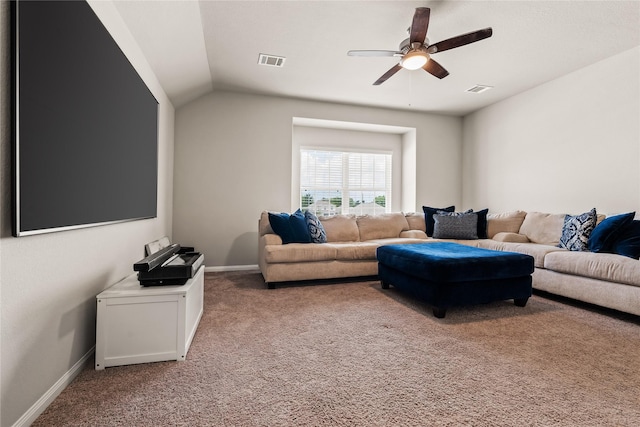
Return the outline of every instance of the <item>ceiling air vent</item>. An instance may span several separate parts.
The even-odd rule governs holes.
[[[267,66],[282,67],[283,67],[286,58],[272,55],[263,54],[259,54],[259,57],[258,64]]]
[[[466,90],[466,92],[476,93],[480,93],[484,92],[493,88],[492,86],[482,85],[476,85]]]

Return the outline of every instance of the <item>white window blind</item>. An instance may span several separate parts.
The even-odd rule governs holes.
[[[391,212],[392,187],[391,182],[392,155],[388,153],[374,152],[358,152],[331,150],[320,150],[300,147],[300,207],[304,210],[309,210],[318,216],[330,216],[338,214],[351,213],[360,215]]]

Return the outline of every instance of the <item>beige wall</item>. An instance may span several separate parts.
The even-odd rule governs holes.
[[[465,207],[479,208],[488,207],[494,212],[518,209],[560,213],[580,213],[595,207],[601,213],[620,213],[640,209],[640,48],[635,48],[594,64],[466,116],[463,121],[463,200]]]
[[[416,129],[416,194],[414,210],[421,210],[422,203],[434,205],[459,203],[461,199],[461,119],[447,116],[363,107],[225,92],[215,92],[196,100],[176,111],[176,127],[173,235],[177,243],[193,245],[204,254],[206,266],[257,265],[257,221],[262,210],[291,211],[292,121],[294,117],[407,127]]]
[[[1,386],[1,426],[28,423],[41,404],[57,381],[65,378],[74,365],[90,353],[95,343],[95,296],[104,289],[133,273],[132,264],[143,256],[143,244],[171,233],[172,217],[174,110],[111,2],[91,1],[91,5],[145,81],[159,102],[159,153],[158,218],[43,235],[15,238],[11,236],[10,104],[9,67],[9,9],[7,0],[0,2],[0,27],[2,31],[0,50],[1,133],[0,150],[2,169],[0,178],[1,196],[0,264]]]

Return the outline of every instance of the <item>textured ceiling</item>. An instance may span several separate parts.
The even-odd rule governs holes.
[[[439,2],[391,1],[181,1],[116,1],[117,8],[176,107],[215,89],[221,89],[336,102],[463,115],[601,60],[640,45],[640,1],[443,1]],[[399,61],[392,57],[347,57],[346,52],[352,49],[374,49],[395,50],[407,34],[415,7],[431,7],[431,18],[427,36],[432,43],[481,28],[493,27],[493,37],[433,56],[451,74],[441,81],[421,70],[413,71],[402,70],[382,85],[373,87],[373,82]],[[284,68],[268,67],[257,65],[259,52],[287,57]],[[480,94],[466,93],[466,89],[477,84],[495,86],[492,90]]]

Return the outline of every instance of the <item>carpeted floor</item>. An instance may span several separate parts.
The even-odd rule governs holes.
[[[636,426],[640,425],[640,321],[534,296],[524,308],[514,306],[512,301],[449,310],[445,319],[436,319],[429,308],[393,290],[381,290],[377,280],[304,284],[267,290],[258,272],[207,273],[205,280],[205,311],[186,362],[166,362],[110,368],[95,372],[91,363],[32,425],[39,426]]]

